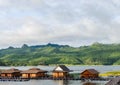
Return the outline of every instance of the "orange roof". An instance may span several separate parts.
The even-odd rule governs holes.
[[[48,71],[45,71],[38,68],[31,68],[31,69],[20,72],[23,73],[39,73],[44,72],[44,73]]]
[[[87,69],[80,74],[82,74],[86,71],[87,71],[93,74],[98,74],[99,72],[97,70],[93,69]]]
[[[13,68],[9,69],[8,69],[1,72],[2,73],[10,73],[21,72],[20,70]]]

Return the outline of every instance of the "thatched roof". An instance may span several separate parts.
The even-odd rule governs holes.
[[[31,68],[31,69],[20,72],[23,73],[46,73],[47,71],[42,70],[38,68]]]
[[[117,77],[110,80],[110,81],[105,84],[106,85],[120,85],[120,77]]]
[[[82,74],[87,71],[91,73],[92,74],[98,74],[99,72],[97,70],[93,69],[87,69],[80,74]]]
[[[70,68],[68,68],[64,65],[59,65],[52,71],[55,72],[69,72],[72,71],[68,69]]]
[[[22,72],[20,70],[13,68],[9,69],[8,69],[1,72],[2,73],[15,73],[18,72],[16,73]]]

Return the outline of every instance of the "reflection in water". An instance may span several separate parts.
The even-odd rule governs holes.
[[[68,80],[54,80],[54,83],[57,85],[79,85],[77,84],[82,85],[99,85],[99,83],[96,83],[91,81],[87,81],[83,82],[79,80],[79,81],[72,80],[74,81]],[[100,85],[101,85],[101,84],[100,83]]]
[[[23,82],[11,82],[13,81],[9,82],[10,81],[6,82],[8,81],[4,82],[0,81],[0,85],[105,85],[106,81],[105,82],[101,81],[87,81],[83,82],[79,80],[75,81],[77,80],[29,80],[31,81]]]
[[[68,83],[70,82],[67,80],[55,80],[56,83],[57,81],[58,85],[70,85]]]
[[[97,84],[89,82],[87,82],[82,85],[97,85]]]

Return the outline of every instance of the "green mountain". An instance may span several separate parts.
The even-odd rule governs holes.
[[[10,47],[6,49],[1,49],[0,52],[0,65],[11,66],[17,66],[34,65],[41,65],[58,64],[64,64],[81,65],[120,65],[120,44],[107,44],[95,43],[89,46],[73,47],[71,47],[67,45],[63,45],[53,44],[50,43],[46,45],[43,45],[29,46],[25,44],[20,48],[18,48]]]

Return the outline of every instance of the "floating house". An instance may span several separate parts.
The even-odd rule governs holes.
[[[117,77],[110,80],[110,81],[105,84],[106,85],[120,85],[120,77]]]
[[[45,77],[47,72],[47,71],[42,70],[38,68],[30,68],[32,69],[26,70],[21,72],[22,76],[22,78],[38,78]]]
[[[20,73],[21,71],[17,69],[13,68],[12,69],[8,69],[1,72],[1,77],[13,78],[14,77],[20,77],[22,75]]]
[[[65,78],[69,77],[69,72],[72,70],[70,70],[64,65],[58,65],[53,71],[52,76],[53,74],[53,78]]]
[[[97,70],[93,69],[87,69],[81,73],[81,78],[98,78],[99,76],[99,72]]]

